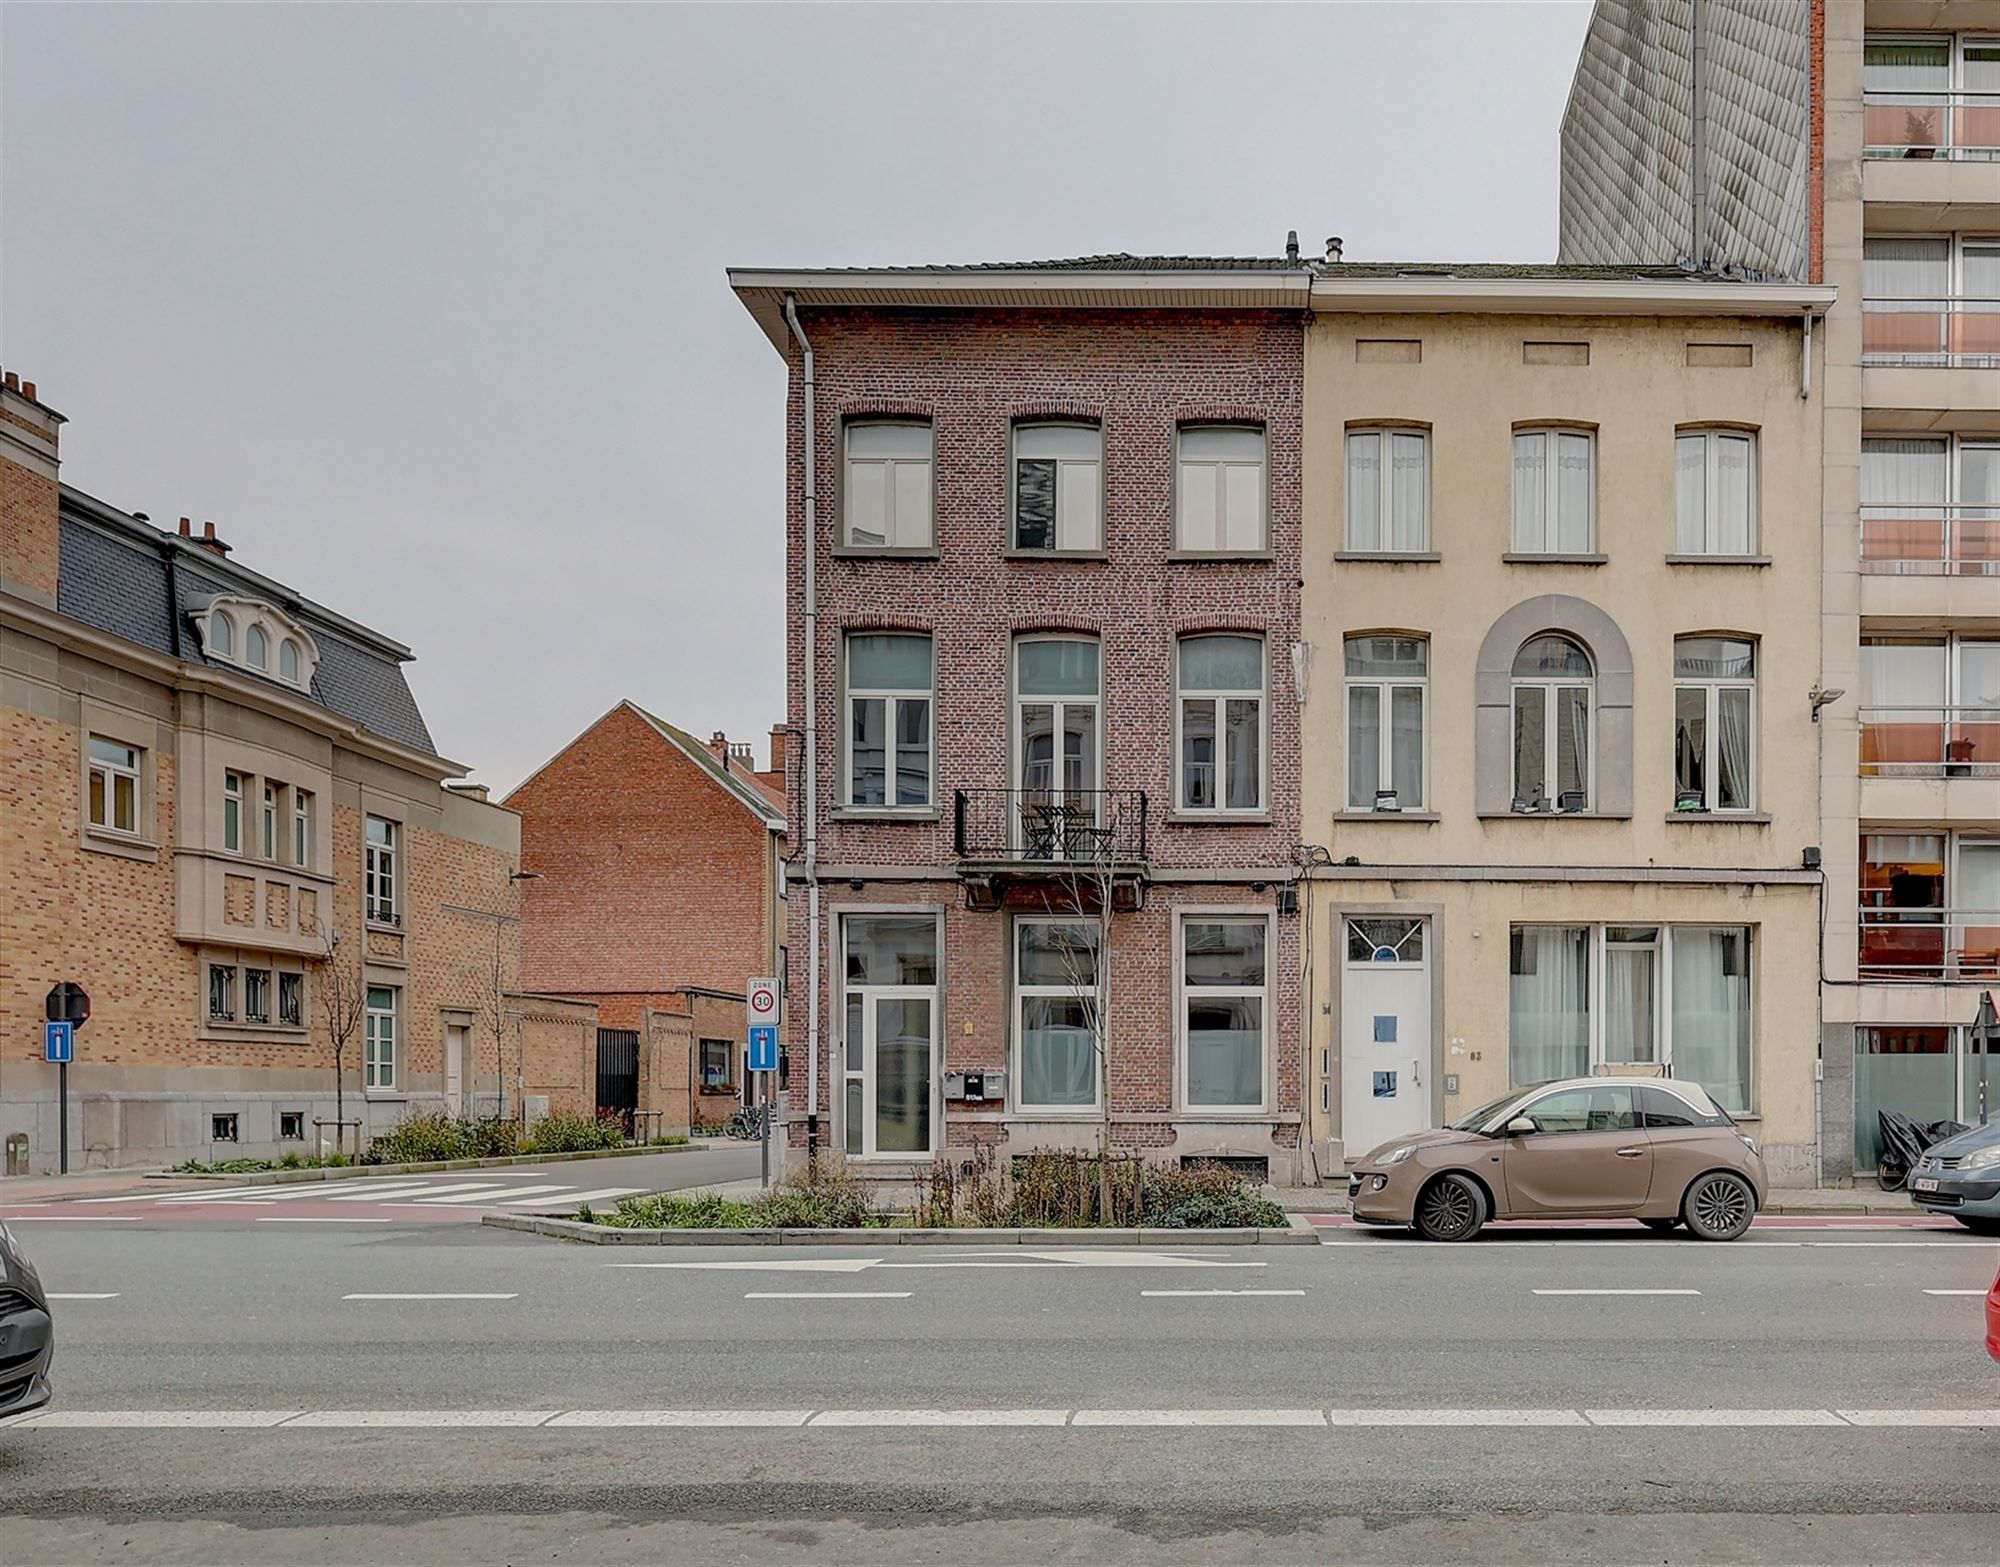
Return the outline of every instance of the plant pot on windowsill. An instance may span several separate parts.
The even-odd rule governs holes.
[[[1706,814],[1704,795],[1699,791],[1682,791],[1676,795],[1675,812],[1685,814]]]
[[[702,1095],[735,1097],[739,1093],[735,1084],[727,1082],[703,1083],[699,1088]]]

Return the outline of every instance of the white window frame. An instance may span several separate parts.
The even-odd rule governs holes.
[[[222,846],[228,853],[243,854],[243,819],[246,775],[230,770],[224,772],[222,815]]]
[[[1761,477],[1760,444],[1756,430],[1727,426],[1682,426],[1675,430],[1675,474],[1672,553],[1687,560],[1709,557],[1727,560],[1754,557],[1759,553],[1761,532],[1760,501]],[[1721,470],[1718,447],[1725,439],[1747,442],[1746,540],[1742,551],[1719,548]],[[1700,439],[1704,444],[1703,481],[1703,547],[1693,550],[1683,548],[1678,531],[1680,498],[1678,453],[1680,441]]]
[[[1429,636],[1395,632],[1356,632],[1342,636],[1343,685],[1343,746],[1352,747],[1355,730],[1353,695],[1358,688],[1377,691],[1377,774],[1376,797],[1394,790],[1393,692],[1399,689],[1418,689],[1420,706],[1419,799],[1412,801],[1397,800],[1397,810],[1423,812],[1428,809],[1430,771],[1428,750],[1429,734]],[[1425,646],[1424,674],[1414,677],[1346,675],[1346,648],[1349,641],[1374,639],[1383,637],[1422,642]],[[1375,798],[1359,804],[1349,797],[1343,810],[1375,812]],[[1352,769],[1343,768],[1343,796],[1348,795]]]
[[[1256,905],[1219,905],[1177,908],[1173,924],[1175,1080],[1176,1111],[1186,1117],[1208,1119],[1245,1119],[1269,1116],[1272,1102],[1276,1036],[1273,971],[1279,960],[1275,911]],[[1210,998],[1259,998],[1261,1027],[1259,1081],[1261,1097],[1255,1105],[1212,1105],[1191,1103],[1189,1096],[1189,1046],[1188,1009],[1192,994]],[[1261,923],[1265,926],[1263,986],[1189,986],[1186,977],[1186,927],[1192,923]]]
[[[1064,759],[1059,746],[1064,733],[1063,709],[1087,706],[1094,709],[1094,764],[1092,775],[1084,780],[1077,792],[1087,795],[1101,795],[1105,768],[1105,673],[1104,644],[1101,638],[1077,634],[1052,633],[1017,636],[1013,642],[1011,677],[1013,691],[1011,733],[1013,760],[1011,771],[1013,789],[1027,793],[1024,712],[1025,705],[1051,705],[1055,753],[1052,758],[1053,780],[1046,791],[1053,799],[1066,800],[1070,792],[1064,780]],[[1094,695],[1071,694],[1057,695],[1022,694],[1020,683],[1020,650],[1031,643],[1070,642],[1091,644],[1097,649],[1097,689]]]
[[[1176,430],[1173,548],[1176,553],[1194,555],[1253,555],[1267,553],[1271,548],[1270,497],[1270,444],[1267,426],[1225,420],[1184,424]],[[1254,467],[1257,514],[1254,542],[1230,543],[1219,535],[1227,530],[1227,471]],[[1216,488],[1218,539],[1214,544],[1189,543],[1186,498],[1195,483],[1211,484]],[[1254,433],[1261,447],[1254,463],[1242,457],[1187,455],[1187,437],[1208,432]]]
[[[87,732],[85,742],[86,772],[86,826],[94,833],[136,839],[143,837],[142,828],[145,818],[145,749],[111,736]],[[129,826],[118,821],[117,786],[120,780],[129,781],[132,816]],[[130,755],[129,762],[96,756],[95,749],[98,745],[113,747]],[[99,820],[92,796],[101,789],[105,817]]]
[[[1512,920],[1508,927],[1509,938],[1518,930],[1553,928],[1586,930],[1588,938],[1587,1072],[1594,1074],[1601,1068],[1628,1066],[1656,1068],[1663,1074],[1661,1085],[1671,1092],[1676,1081],[1695,1082],[1691,1079],[1676,1079],[1673,1031],[1674,940],[1678,931],[1737,930],[1746,932],[1750,1053],[1747,1075],[1750,1103],[1746,1109],[1728,1112],[1738,1117],[1758,1115],[1759,1020],[1761,972],[1761,927],[1755,923],[1720,918],[1703,921],[1634,920],[1615,922],[1551,919]],[[1618,943],[1622,948],[1655,950],[1653,1035],[1656,1059],[1650,1062],[1614,1062],[1606,1057],[1607,990],[1605,984],[1610,943],[1607,932],[1613,922],[1621,928],[1651,926],[1658,932],[1653,943]],[[1513,1076],[1512,1041],[1510,1026],[1508,1074]]]
[[[368,923],[396,926],[401,925],[401,823],[394,819],[370,814],[364,815],[364,916]],[[386,841],[379,845],[372,840],[369,828],[378,821],[387,827]],[[386,893],[377,890],[386,883]]]
[[[1704,802],[1700,813],[1724,816],[1755,813],[1759,796],[1760,715],[1755,674],[1762,648],[1759,639],[1734,633],[1719,632],[1676,635],[1674,659],[1678,663],[1678,646],[1684,641],[1718,639],[1747,642],[1751,649],[1752,673],[1746,677],[1692,677],[1673,674],[1673,733],[1677,741],[1679,722],[1679,693],[1686,689],[1706,692],[1703,760]],[[1724,806],[1719,803],[1720,779],[1720,692],[1732,689],[1747,691],[1750,711],[1747,800],[1740,805]],[[1674,784],[1676,810],[1679,804],[1679,784],[1677,775]]]
[[[934,1158],[943,1140],[942,1072],[945,1029],[942,1009],[946,954],[943,910],[935,906],[888,906],[847,907],[837,910],[838,948],[834,972],[839,1094],[837,1112],[841,1149],[847,1149],[849,1129],[848,1085],[861,1084],[861,1147],[844,1153],[846,1158],[869,1161],[907,1161]],[[875,1144],[875,1051],[867,1038],[875,1026],[877,1000],[890,998],[923,999],[929,1002],[931,1030],[929,1145],[925,1150],[880,1150]],[[933,925],[935,981],[930,985],[849,985],[847,978],[846,948],[849,919],[878,917],[929,918]],[[858,1042],[859,1068],[848,1067],[847,998],[851,993],[861,996],[863,1039]]]
[[[311,858],[313,797],[312,792],[294,787],[291,792],[292,846],[294,864],[301,869],[309,868]]]
[[[395,1092],[399,1064],[401,987],[367,984],[364,988],[364,1035],[363,1080],[364,1092]],[[378,1006],[375,999],[378,992],[390,997],[386,1006]]]
[[[1225,631],[1190,632],[1177,638],[1174,647],[1176,693],[1173,740],[1175,761],[1174,808],[1178,815],[1256,817],[1268,811],[1269,704],[1266,697],[1269,685],[1268,639],[1257,632]],[[1255,689],[1189,690],[1182,685],[1181,654],[1187,643],[1219,638],[1250,641],[1257,645],[1261,684]],[[1256,702],[1258,740],[1256,801],[1252,806],[1226,806],[1229,780],[1225,742],[1227,703],[1246,700]],[[1194,805],[1187,801],[1187,767],[1184,726],[1186,707],[1189,702],[1208,703],[1213,713],[1215,747],[1213,805]],[[1100,652],[1100,688],[1103,682]]]
[[[282,786],[266,778],[262,784],[261,791],[259,848],[261,858],[268,863],[278,863],[281,859],[281,838],[280,831]]]
[[[1094,555],[1104,552],[1103,457],[1103,427],[1082,421],[1038,420],[1015,424],[1012,435],[1009,477],[1008,550],[1037,557],[1069,554]],[[1024,461],[1053,461],[1057,468],[1051,545],[1045,546],[1023,545],[1020,537],[1019,498],[1020,464]],[[1087,432],[1096,440],[1092,456],[1038,455],[1021,451],[1024,438],[1032,445],[1035,433],[1056,430]],[[1089,492],[1091,539],[1087,542],[1064,541],[1065,500],[1080,484]]]
[[[1100,1116],[1103,1103],[1103,1062],[1095,1058],[1099,1042],[1093,1024],[1092,1098],[1089,1104],[1038,1104],[1026,1098],[1025,1050],[1027,1029],[1025,1015],[1027,1002],[1033,999],[1082,999],[1096,1016],[1102,1017],[1106,996],[1102,924],[1087,915],[1037,915],[1016,917],[1010,935],[1010,987],[1013,993],[1011,1018],[1014,1101],[1017,1112],[1041,1117]],[[1089,930],[1097,947],[1096,984],[1086,995],[1070,983],[1029,985],[1021,980],[1021,932],[1034,926],[1074,926]]]
[[[931,419],[885,416],[848,419],[842,429],[842,502],[838,540],[842,549],[868,553],[902,553],[935,551],[937,542],[936,467],[936,428]],[[894,508],[899,467],[920,464],[926,469],[925,488],[929,498],[926,536],[920,541],[901,540]],[[880,543],[855,539],[854,472],[860,466],[880,466],[884,471],[883,493],[885,497],[884,538]],[[925,456],[853,455],[851,438],[857,430],[888,427],[925,431],[929,447]]]
[[[1591,674],[1584,678],[1536,679],[1510,674],[1508,753],[1510,800],[1521,800],[1518,745],[1518,703],[1523,690],[1540,691],[1544,705],[1543,766],[1544,785],[1556,784],[1555,792],[1543,794],[1550,810],[1533,814],[1589,814],[1595,810],[1598,798],[1599,704],[1597,659],[1581,641],[1563,632],[1539,632],[1527,642],[1544,635],[1559,636],[1582,652],[1591,665]],[[1558,691],[1583,688],[1587,699],[1585,799],[1580,811],[1564,813],[1560,808]]]
[[[1402,555],[1431,553],[1433,546],[1433,459],[1432,432],[1427,426],[1393,425],[1355,425],[1346,429],[1343,445],[1343,536],[1345,553],[1361,555]],[[1393,442],[1396,437],[1418,439],[1423,451],[1423,498],[1420,536],[1414,545],[1395,546],[1385,542],[1393,537],[1396,518],[1393,482]],[[1357,438],[1378,437],[1378,506],[1375,544],[1358,542],[1356,531],[1354,469],[1354,444]]]
[[[271,635],[260,623],[253,621],[243,629],[243,643],[242,662],[245,667],[261,673],[270,674],[269,663]],[[257,640],[258,649],[263,655],[260,659],[252,656],[252,637]]]
[[[1589,428],[1554,424],[1516,427],[1510,447],[1510,477],[1513,452],[1523,440],[1540,440],[1543,445],[1543,489],[1542,536],[1538,543],[1525,543],[1521,536],[1523,521],[1517,510],[1513,516],[1509,547],[1513,554],[1561,556],[1593,553],[1597,548],[1597,492],[1596,431]],[[1584,543],[1576,548],[1561,544],[1560,498],[1561,494],[1559,456],[1561,441],[1564,437],[1583,439],[1588,455],[1588,481],[1586,486]]]
[[[841,808],[854,811],[928,813],[937,806],[936,754],[937,740],[937,641],[933,632],[887,628],[849,631],[842,640],[845,710],[841,733],[842,757]],[[909,638],[926,642],[930,648],[931,684],[924,688],[858,686],[851,675],[854,640],[865,636]],[[855,704],[861,701],[884,701],[884,801],[875,804],[858,801],[853,736]],[[901,702],[922,701],[926,708],[926,798],[917,804],[897,803],[898,757],[897,722]]]

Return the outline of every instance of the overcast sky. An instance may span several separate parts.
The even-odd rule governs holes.
[[[504,791],[623,696],[695,731],[758,739],[783,716],[781,360],[727,291],[724,267],[1017,259],[1103,252],[1277,254],[1290,227],[1310,252],[1340,233],[1350,260],[1548,260],[1555,254],[1557,128],[1589,4],[1407,3],[1307,7],[334,7],[6,5],[0,18],[0,352],[70,419],[63,443],[67,482],[160,523],[212,520],[246,563],[414,647],[411,680],[440,750]]]

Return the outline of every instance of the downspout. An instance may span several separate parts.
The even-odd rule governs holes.
[[[1812,357],[1815,317],[1813,307],[1807,306],[1803,312],[1801,376],[1799,396],[1802,401],[1811,397]]]
[[[809,1161],[816,1159],[819,1141],[821,997],[821,915],[818,873],[816,554],[817,512],[816,466],[815,365],[813,350],[800,325],[794,294],[785,294],[784,318],[803,355],[802,437],[804,508],[804,569],[803,617],[804,719],[803,729],[804,857],[809,918],[807,1032],[807,1148]]]

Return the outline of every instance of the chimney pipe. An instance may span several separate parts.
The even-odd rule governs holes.
[[[769,744],[770,764],[768,770],[781,776],[786,775],[788,754],[788,731],[784,725],[772,725],[770,732]]]
[[[1325,243],[1325,260],[1329,263],[1339,263],[1343,256],[1343,240],[1338,236],[1329,236]]]
[[[1296,264],[1299,259],[1299,246],[1297,230],[1290,230],[1287,234],[1285,249],[1285,255],[1288,263]]]
[[[216,535],[214,522],[210,521],[204,521],[202,535],[193,542],[219,557],[226,557],[232,547]]]
[[[37,400],[37,391],[35,382],[22,382],[21,390],[24,396],[30,400]]]
[[[19,377],[15,371],[5,371],[4,376],[4,387],[9,390],[20,391]]]
[[[191,519],[185,515],[179,519],[178,534],[180,538],[191,538]]]

